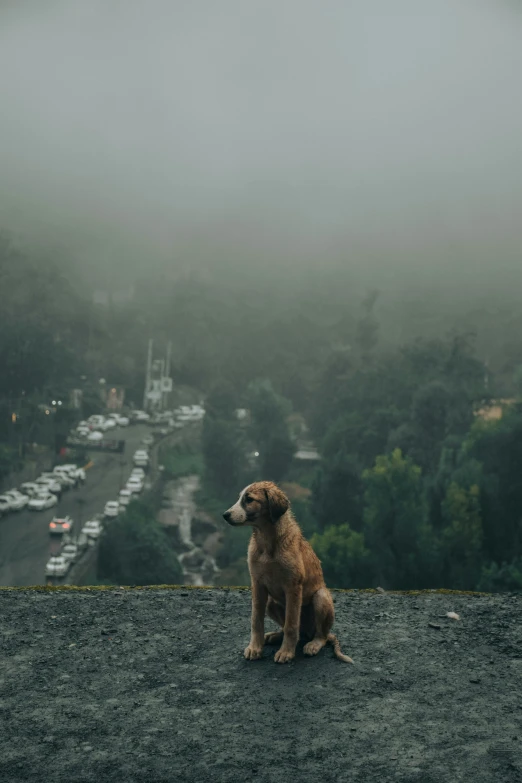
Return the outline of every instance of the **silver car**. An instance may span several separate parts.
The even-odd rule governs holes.
[[[65,576],[70,566],[70,562],[64,558],[61,554],[57,556],[52,556],[49,560],[46,565],[45,572],[46,576],[51,576],[60,577]]]

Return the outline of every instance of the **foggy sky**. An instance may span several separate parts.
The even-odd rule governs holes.
[[[390,275],[422,268],[427,276],[439,269],[521,269],[522,167],[522,15],[516,2],[490,0],[215,0],[22,0],[3,4],[0,17],[0,223],[37,247],[62,246],[76,264],[100,266],[107,262],[113,276],[162,264],[221,263],[283,265],[290,262],[367,264]]]

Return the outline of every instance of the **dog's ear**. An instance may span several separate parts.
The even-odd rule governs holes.
[[[267,498],[269,515],[272,522],[276,523],[280,517],[284,515],[289,508],[290,504],[288,499],[284,493],[274,484],[265,490]]]

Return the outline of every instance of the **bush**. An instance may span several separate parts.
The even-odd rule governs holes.
[[[330,587],[345,588],[357,588],[368,587],[372,582],[372,576],[370,561],[370,553],[365,547],[363,534],[352,530],[348,524],[337,526],[330,526],[321,534],[316,533],[312,536],[311,544],[322,563],[325,580]]]

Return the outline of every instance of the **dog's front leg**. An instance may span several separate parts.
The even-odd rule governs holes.
[[[261,584],[252,579],[252,605],[251,628],[251,637],[250,642],[244,653],[245,658],[252,660],[259,659],[262,654],[264,643],[264,622],[266,607],[268,599],[268,590]]]
[[[285,591],[286,602],[284,632],[283,642],[281,648],[276,652],[274,660],[279,663],[285,663],[294,659],[296,647],[299,638],[300,622],[302,602],[302,585],[293,585]]]

